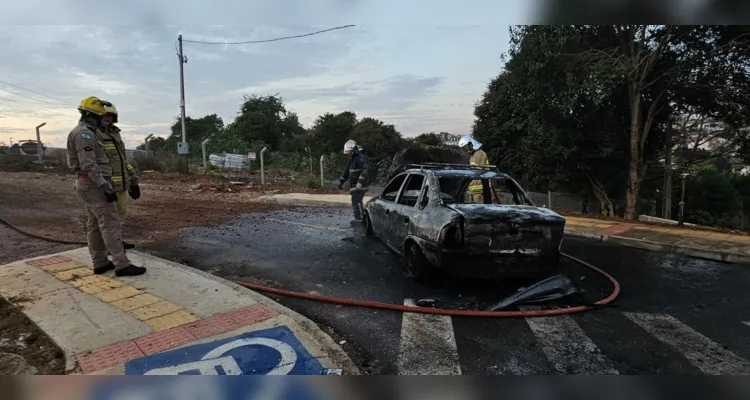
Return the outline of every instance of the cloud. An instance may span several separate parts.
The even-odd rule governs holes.
[[[473,106],[484,90],[486,83],[502,68],[499,56],[507,47],[507,26],[498,24],[497,15],[508,18],[514,11],[510,3],[479,2],[480,6],[457,7],[446,1],[396,3],[390,0],[377,3],[354,0],[324,0],[313,2],[287,0],[259,1],[224,0],[216,4],[182,4],[179,8],[167,2],[148,3],[144,0],[107,4],[107,12],[94,25],[77,0],[48,2],[29,0],[0,5],[0,21],[16,16],[16,23],[27,21],[36,25],[0,25],[0,53],[5,57],[0,65],[0,79],[37,93],[0,83],[0,142],[25,132],[28,140],[35,136],[33,127],[44,121],[43,137],[56,145],[64,145],[67,134],[76,122],[78,101],[90,95],[100,96],[117,104],[127,146],[134,147],[148,134],[167,135],[179,111],[179,65],[176,54],[176,38],[182,33],[188,63],[184,65],[187,114],[193,117],[216,113],[228,123],[234,119],[244,94],[281,94],[289,109],[299,114],[301,121],[309,126],[321,113],[354,110],[358,115],[382,118],[408,136],[430,130],[465,131],[471,127]],[[247,45],[207,45],[190,41],[247,41],[302,34],[353,22],[356,27],[298,39]],[[189,15],[198,25],[175,25],[177,15]],[[107,14],[118,20],[107,24]],[[430,18],[425,18],[425,9],[431,10]],[[78,22],[86,25],[59,25]]]

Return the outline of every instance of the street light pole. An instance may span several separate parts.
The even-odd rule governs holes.
[[[38,161],[40,165],[43,165],[43,148],[42,143],[40,137],[40,128],[46,125],[46,122],[45,122],[37,126],[36,127],[37,145],[38,157]]]
[[[684,215],[685,193],[685,184],[686,178],[688,175],[687,173],[683,173],[682,175],[681,200],[679,203],[679,208],[678,212],[679,214],[679,218],[678,225],[682,226],[683,224],[684,226]]]

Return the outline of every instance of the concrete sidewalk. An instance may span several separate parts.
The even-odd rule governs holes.
[[[204,272],[138,252],[127,251],[134,264],[146,266],[149,270],[144,276],[116,278],[112,272],[94,276],[88,249],[82,248],[62,253],[0,266],[0,294],[7,299],[14,299],[25,314],[56,342],[66,355],[66,374],[122,375],[190,373],[217,375],[217,366],[227,374],[338,374],[359,374],[358,369],[340,347],[310,320],[260,294]]]
[[[588,238],[646,250],[674,252],[704,259],[734,263],[750,263],[750,236],[680,228],[668,225],[660,226],[648,224],[628,223],[590,218],[566,216],[566,234],[570,236]],[[351,203],[348,195],[317,195],[296,193],[258,197],[255,201],[274,202],[279,204],[328,206],[337,207],[349,207]],[[368,201],[371,197],[366,197],[364,201]]]

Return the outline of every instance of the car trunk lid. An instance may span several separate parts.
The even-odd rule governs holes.
[[[518,205],[455,204],[446,206],[462,214],[464,221],[464,230],[466,250],[472,253],[486,253],[522,255],[528,256],[549,254],[558,250],[561,241],[565,223],[565,219],[554,211],[537,207]]]

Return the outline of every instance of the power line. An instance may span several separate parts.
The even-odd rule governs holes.
[[[57,98],[29,89],[20,86],[6,81],[0,80],[0,83],[15,87],[19,89],[27,91],[47,98],[58,101],[63,102],[61,103],[71,104],[70,102]]]
[[[48,104],[54,107],[62,109],[67,109],[67,107],[64,107],[47,101],[34,98],[23,94],[10,91],[6,89],[3,89],[7,92],[10,93],[29,99],[43,103]]]
[[[6,81],[0,80],[0,84],[1,83],[42,96],[65,103],[70,105],[70,106],[62,106],[46,101],[38,99],[18,93],[4,89],[0,89],[8,93],[23,97],[29,99],[47,104],[59,109],[66,110],[70,110],[70,107],[71,106],[75,107],[76,105],[72,102],[70,102],[51,96],[29,89],[23,87]],[[140,121],[130,118],[131,121],[138,123],[142,125],[151,125]],[[68,116],[60,113],[53,112],[47,112],[50,114],[64,116]],[[3,99],[10,101],[21,104],[17,100],[10,99],[3,97]],[[132,130],[130,131],[134,133],[147,134],[139,131]]]
[[[271,42],[290,39],[311,36],[331,31],[343,29],[357,26],[355,25],[345,25],[314,32],[300,35],[289,36],[271,39],[263,40],[250,41],[232,42],[213,42],[183,39],[183,42],[195,43],[200,44],[207,44],[214,45],[218,44],[223,45],[250,44]]]

